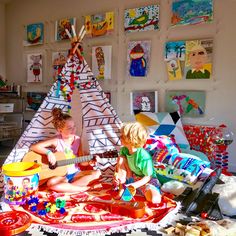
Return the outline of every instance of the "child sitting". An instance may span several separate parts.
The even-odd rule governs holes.
[[[118,158],[116,169],[114,177],[114,183],[117,187],[121,184],[125,184],[125,188],[131,186],[135,189],[139,189],[145,197],[147,201],[155,204],[161,202],[161,194],[159,186],[159,182],[156,176],[151,155],[146,151],[143,147],[148,137],[148,132],[146,128],[141,124],[137,122],[131,122],[123,125],[121,129],[121,142],[123,146],[120,151],[120,155]],[[130,183],[130,178],[134,178],[134,182]],[[127,181],[129,182],[127,185]]]
[[[53,118],[52,122],[55,128],[58,132],[58,135],[47,140],[44,140],[32,145],[31,145],[30,149],[38,153],[47,155],[48,160],[53,166],[56,162],[56,157],[54,152],[64,152],[64,153],[77,156],[79,151],[80,143],[80,137],[75,134],[76,129],[75,124],[72,118],[69,114],[63,113],[60,108],[54,108],[52,111]],[[99,170],[89,170],[81,171],[77,165],[74,164],[67,167],[67,174],[64,176],[57,176],[53,177],[48,180],[47,185],[50,189],[59,192],[72,192],[85,191],[90,189],[90,184],[95,180],[99,178],[101,174]],[[85,163],[86,165],[91,164],[89,163]]]

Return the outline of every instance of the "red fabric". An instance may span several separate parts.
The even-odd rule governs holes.
[[[110,211],[107,206],[109,201],[113,198],[114,191],[111,190],[111,184],[106,183],[99,189],[88,192],[73,194],[66,194],[43,191],[39,191],[39,203],[38,203],[35,211],[32,211],[32,205],[26,204],[22,206],[11,206],[15,209],[20,210],[24,210],[34,215],[33,220],[34,223],[49,224],[57,228],[80,230],[95,230],[93,229],[102,230],[114,227],[125,226],[125,225],[143,222],[158,222],[166,215],[176,207],[176,203],[164,195],[161,204],[148,204],[142,196],[136,195],[134,200],[138,202],[143,201],[145,202],[145,215],[141,218],[132,218],[128,216],[120,215]],[[66,200],[65,211],[62,215],[58,209],[54,212],[49,211],[44,215],[40,215],[40,210],[45,209],[45,205],[49,202],[53,204],[53,201],[55,204],[56,199]],[[119,203],[116,203],[114,209],[116,209]],[[126,204],[131,204],[131,202],[126,202]],[[130,211],[133,210],[131,206]]]
[[[212,126],[192,125],[183,125],[183,128],[185,132],[187,138],[190,144],[191,148],[197,151],[200,151],[207,155],[207,156],[209,160],[212,164],[214,167],[216,157],[217,145],[215,144],[216,136],[222,132],[221,128],[217,126]]]

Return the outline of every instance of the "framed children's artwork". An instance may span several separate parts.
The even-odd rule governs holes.
[[[179,112],[181,116],[196,117],[204,116],[205,114],[205,107],[206,93],[205,91],[175,90],[170,90],[166,92],[166,111],[170,112],[179,111]]]
[[[107,35],[111,34],[114,30],[114,12],[108,12],[101,14],[89,15],[85,16],[85,23],[86,31],[86,35],[90,37],[95,37],[100,36]]]
[[[111,102],[111,92],[107,91],[104,91],[104,93],[106,97],[109,101],[110,104]]]
[[[94,74],[97,79],[111,79],[111,69],[112,51],[112,46],[95,46],[93,47],[92,48],[92,70]]]
[[[26,26],[26,44],[27,46],[34,45],[38,45],[43,44],[44,36],[44,24],[42,23],[33,23],[35,24],[30,24]]]
[[[58,41],[69,39],[69,37],[66,32],[66,28],[69,31],[72,36],[73,36],[72,25],[73,25],[75,29],[76,25],[75,27],[76,22],[76,18],[62,18],[64,19],[57,20],[55,24],[55,40]]]
[[[128,43],[127,62],[128,60],[127,67],[127,74],[128,76],[137,77],[146,77],[148,73],[149,69],[150,59],[151,41],[132,41]]]
[[[169,80],[194,79],[211,79],[212,69],[213,45],[213,39],[201,39],[199,40],[177,41],[170,42],[166,42],[165,47],[165,58],[168,76]]]
[[[159,28],[159,6],[157,5],[150,5],[148,6],[140,7],[138,8],[126,9],[124,15],[124,26],[125,32],[135,32],[139,31],[158,30]]]
[[[130,93],[130,102],[131,114],[135,114],[137,112],[158,112],[158,92],[156,91],[134,91]]]
[[[194,25],[202,23],[208,23],[213,21],[213,0],[174,0],[172,3],[172,11],[171,24],[172,26],[185,25]]]
[[[53,52],[52,55],[52,59],[53,75],[53,79],[55,82],[58,78],[59,73],[60,74],[62,69],[67,61],[68,52],[66,51],[63,51],[59,52]]]
[[[42,54],[40,53],[36,53],[38,54],[28,54],[27,57],[27,82],[32,82],[37,83],[42,82]]]
[[[26,111],[37,111],[43,101],[47,95],[47,93],[41,92],[27,92],[27,98]]]
[[[203,40],[198,40],[186,41],[186,50],[185,71],[185,78],[188,79],[209,79],[211,78],[212,70],[212,65],[213,45],[213,39],[205,39]]]

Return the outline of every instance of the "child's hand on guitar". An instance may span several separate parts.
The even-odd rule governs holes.
[[[56,158],[53,152],[49,152],[47,155],[48,160],[51,165],[55,165],[56,163]]]

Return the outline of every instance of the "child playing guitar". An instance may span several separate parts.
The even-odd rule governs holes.
[[[55,128],[59,132],[56,136],[47,140],[40,141],[32,145],[31,145],[30,149],[35,152],[39,154],[46,155],[49,163],[53,166],[56,162],[56,158],[53,152],[64,152],[66,156],[77,156],[79,151],[80,143],[80,137],[75,134],[76,129],[75,124],[72,118],[69,114],[63,113],[60,108],[53,108],[52,113],[53,118],[52,122]],[[59,192],[72,192],[85,191],[89,189],[91,182],[99,178],[101,174],[99,170],[87,170],[81,171],[78,165],[74,164],[67,166],[67,174],[64,176],[56,176],[51,178],[47,181],[47,185],[49,189]],[[83,164],[84,165],[94,164],[94,160]]]

